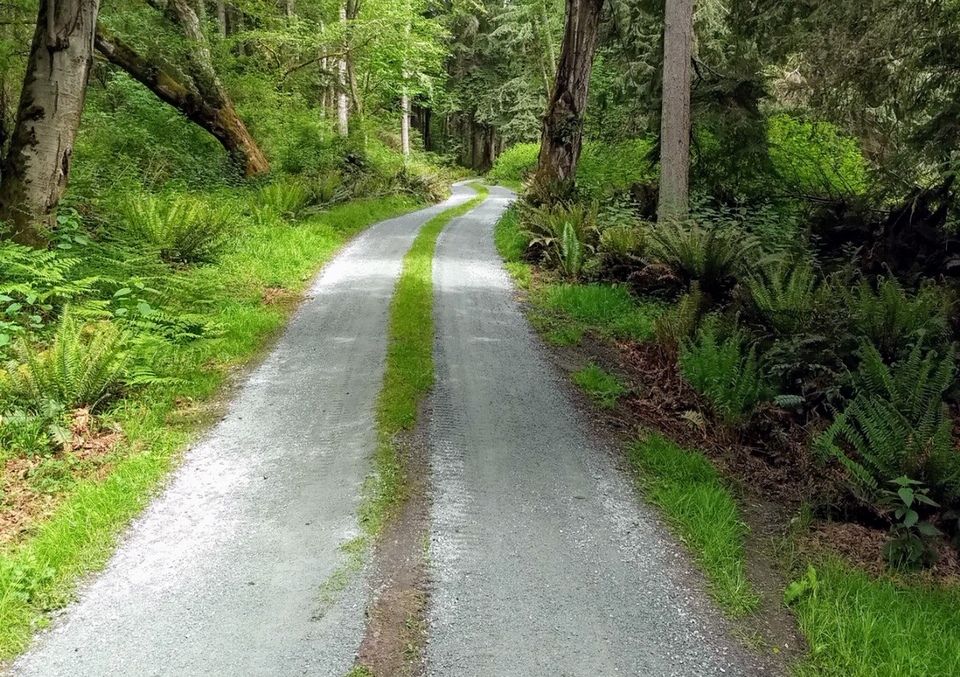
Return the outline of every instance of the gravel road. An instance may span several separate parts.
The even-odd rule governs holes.
[[[356,515],[360,488],[375,441],[373,407],[382,379],[389,303],[404,255],[422,224],[438,212],[473,197],[472,189],[460,185],[447,203],[378,224],[357,238],[324,270],[273,352],[245,383],[223,420],[191,451],[166,488],[129,531],[105,571],[86,586],[77,600],[13,667],[12,674],[24,677],[224,677],[343,676],[351,667],[363,633],[367,592],[360,576],[331,605],[323,603],[321,587],[345,560],[338,547],[358,533]]]
[[[488,201],[468,215],[452,222],[440,237],[434,271],[437,379],[429,427],[432,450],[431,600],[427,671],[433,677],[700,677],[757,675],[757,671],[726,636],[721,622],[701,591],[690,585],[689,568],[678,547],[665,536],[654,515],[637,503],[635,492],[607,452],[585,432],[581,417],[548,362],[514,299],[514,291],[494,249],[492,230],[512,194],[494,188]]]

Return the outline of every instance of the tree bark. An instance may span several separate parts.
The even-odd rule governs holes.
[[[410,152],[410,101],[409,96],[405,90],[401,97],[401,145],[403,156],[409,156]]]
[[[7,232],[0,234],[29,246],[46,246],[46,233],[54,225],[56,207],[66,188],[73,148],[85,101],[88,79],[93,60],[93,44],[100,0],[79,0],[67,1],[41,0],[38,17],[9,148],[0,168],[0,221],[5,222]]]
[[[565,26],[561,53],[553,89],[543,123],[538,168],[530,191],[541,199],[549,200],[569,192],[573,186],[582,145],[583,118],[587,100],[591,73],[603,4],[603,0],[566,0]]]
[[[661,128],[661,173],[658,212],[658,219],[684,219],[688,213],[691,122],[690,104],[691,98],[691,62],[694,0],[667,0],[665,17],[663,82]]]
[[[98,27],[96,35],[96,48],[108,61],[121,68],[149,89],[159,98],[177,109],[193,122],[204,129],[219,141],[248,178],[269,172],[269,164],[259,147],[237,114],[230,100],[221,90],[205,91],[195,78],[186,77],[170,64],[149,61],[117,37],[106,32],[102,27]]]
[[[347,60],[345,55],[339,59],[338,66],[338,88],[337,97],[338,129],[340,137],[347,137],[349,133],[349,115],[347,91]],[[347,53],[347,40],[346,36],[347,14],[346,1],[340,3],[339,13],[339,17],[344,33],[343,42],[344,52]]]
[[[217,24],[220,37],[224,39],[228,36],[227,21],[227,12],[224,0],[216,0],[216,8]]]

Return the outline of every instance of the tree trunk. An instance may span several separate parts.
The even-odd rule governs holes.
[[[224,39],[228,36],[227,23],[227,15],[226,6],[223,0],[217,0],[216,5],[217,24],[219,32],[221,38]]]
[[[587,101],[591,73],[602,10],[603,0],[566,0],[565,28],[560,59],[552,93],[543,123],[538,167],[532,186],[532,193],[542,199],[550,200],[572,190],[582,145],[583,117]]]
[[[93,60],[93,41],[100,0],[75,0],[71,2],[41,0],[39,11],[10,144],[0,172],[0,221],[5,223],[7,231],[1,235],[30,246],[46,246],[46,233],[54,225],[56,207],[66,188],[73,148],[85,101],[88,79]]]
[[[401,142],[402,152],[404,156],[409,156],[410,152],[410,101],[409,96],[405,90],[401,97]]]
[[[96,37],[96,48],[112,63],[121,68],[148,88],[159,98],[177,109],[193,122],[214,136],[223,146],[248,178],[269,172],[269,164],[259,147],[237,114],[230,100],[220,91],[220,95],[208,96],[209,92],[201,90],[200,82],[184,76],[169,64],[149,61],[119,39],[98,26]]]
[[[348,101],[346,87],[347,89],[347,66],[346,55],[339,58],[338,67],[338,91],[337,100],[338,122],[338,130],[341,137],[346,137],[349,133]],[[344,32],[343,45],[345,53],[347,48],[346,32],[347,16],[347,10],[346,3],[342,2],[339,9],[339,17]]]
[[[691,91],[691,60],[694,0],[667,0],[666,5],[664,40],[664,58],[661,133],[661,174],[658,211],[658,219],[684,219],[688,212],[691,117],[690,109]]]

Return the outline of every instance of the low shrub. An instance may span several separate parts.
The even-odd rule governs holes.
[[[514,185],[522,183],[537,166],[540,143],[523,143],[512,146],[499,155],[488,175],[488,180]]]

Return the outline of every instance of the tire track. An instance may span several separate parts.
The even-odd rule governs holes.
[[[610,454],[586,435],[579,415],[543,356],[513,296],[513,289],[493,246],[493,227],[512,197],[507,191],[494,189],[485,205],[450,224],[439,241],[434,272],[437,382],[432,403],[432,506],[430,639],[427,652],[427,674],[438,677],[583,677],[623,675],[642,677],[704,677],[759,674],[748,657],[728,639],[722,622],[701,590],[689,587],[686,559],[663,533],[654,516],[638,504],[631,482],[620,474]]]

